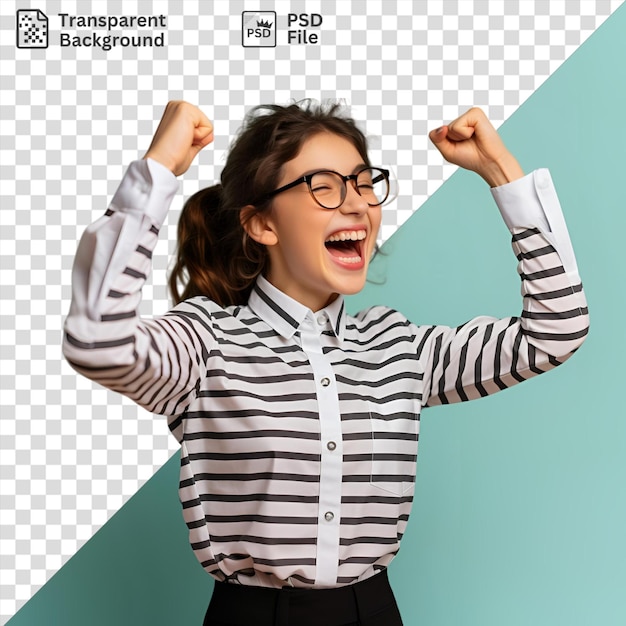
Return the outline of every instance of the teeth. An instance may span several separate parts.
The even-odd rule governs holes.
[[[335,233],[329,237],[326,241],[332,242],[337,241],[343,241],[350,240],[357,241],[362,240],[366,238],[366,230],[352,231],[346,231],[348,230]]]
[[[339,260],[345,263],[349,263],[354,264],[358,263],[362,260],[360,256],[356,256],[354,257],[337,257],[338,259]]]

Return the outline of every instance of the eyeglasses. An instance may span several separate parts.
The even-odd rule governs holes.
[[[321,170],[307,174],[271,192],[263,197],[260,202],[266,201],[278,194],[288,190],[302,183],[306,183],[310,194],[317,204],[326,209],[335,209],[342,205],[347,195],[347,182],[351,181],[356,192],[365,199],[368,205],[373,207],[383,204],[389,195],[389,170],[378,168],[366,167],[353,174],[345,176],[333,170]]]

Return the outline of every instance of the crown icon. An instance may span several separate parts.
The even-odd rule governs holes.
[[[257,19],[257,26],[260,27],[270,28],[272,27],[272,23],[267,20],[265,22],[262,20],[258,21]]]

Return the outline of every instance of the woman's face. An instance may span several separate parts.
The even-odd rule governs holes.
[[[303,183],[279,194],[273,199],[272,207],[265,219],[265,238],[270,260],[267,279],[283,292],[315,311],[327,305],[340,294],[355,294],[363,288],[370,259],[373,252],[381,220],[381,206],[371,207],[355,190],[352,184],[348,181],[345,202],[337,209],[321,208],[310,195],[307,184]],[[328,132],[322,132],[306,140],[297,156],[283,166],[277,188],[289,183],[312,171],[326,169],[349,175],[365,166],[359,152],[349,140]],[[330,237],[340,241],[343,237],[348,241],[329,243]]]

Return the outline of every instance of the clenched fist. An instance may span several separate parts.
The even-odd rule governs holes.
[[[186,172],[193,160],[200,150],[213,141],[213,126],[211,122],[198,107],[184,101],[170,101],[167,105],[149,148],[144,157],[154,159],[170,169],[177,176]]]
[[[523,171],[514,157],[507,149],[497,132],[483,111],[479,108],[474,107],[450,123],[430,132],[429,137],[447,161],[466,169],[476,172],[492,187],[501,185],[524,176]]]

